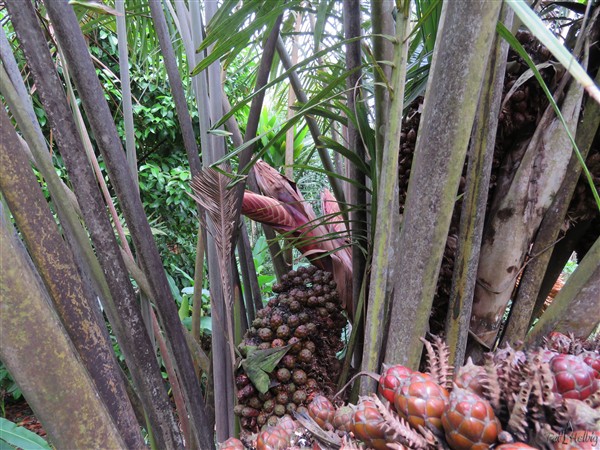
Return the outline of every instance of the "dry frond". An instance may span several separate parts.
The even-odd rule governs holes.
[[[423,338],[420,338],[426,348],[427,360],[427,370],[436,380],[438,384],[451,391],[453,384],[453,372],[454,368],[450,365],[449,360],[450,353],[447,344],[439,336],[433,335],[433,342],[432,343]]]
[[[514,406],[512,407],[508,423],[507,430],[513,434],[518,440],[527,440],[528,434],[528,422],[527,420],[528,404],[531,391],[531,384],[527,381],[523,381],[518,395],[513,395],[513,402]]]
[[[233,335],[232,311],[234,299],[231,287],[231,264],[233,237],[236,224],[237,208],[236,189],[229,189],[230,178],[213,168],[205,168],[191,180],[191,185],[193,192],[191,196],[205,211],[213,226],[213,231],[204,224],[206,229],[212,234],[216,245],[218,256],[218,262],[225,304],[226,318],[217,317],[226,328],[232,361],[235,360],[234,342]],[[222,165],[221,169],[226,173],[227,167]]]
[[[403,445],[408,446],[408,448],[417,450],[430,448],[434,442],[429,441],[418,432],[411,428],[409,424],[381,402],[376,395],[372,395],[370,399],[374,402],[385,421],[382,427],[387,439],[395,441]]]
[[[497,417],[501,417],[503,411],[502,408],[501,399],[502,389],[500,385],[496,366],[493,360],[493,355],[488,353],[484,355],[484,367],[486,371],[486,376],[482,381],[484,397],[489,401]]]
[[[229,255],[232,243],[232,237],[235,226],[234,220],[236,216],[236,190],[228,188],[230,180],[227,176],[212,168],[206,168],[193,178],[191,184],[193,192],[191,196],[198,204],[204,208],[214,227],[214,232],[212,233],[218,248],[225,254]]]

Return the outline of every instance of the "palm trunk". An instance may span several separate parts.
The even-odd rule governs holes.
[[[12,21],[32,72],[57,143],[74,187],[81,209],[118,313],[114,316],[118,321],[112,324],[130,369],[134,383],[137,388],[159,445],[167,445],[177,448],[181,447],[181,440],[175,419],[171,410],[157,364],[124,263],[107,215],[98,213],[104,210],[104,205],[93,173],[88,162],[66,100],[62,84],[57,75],[44,38],[39,27],[33,6],[27,2],[14,7],[12,1],[9,7]],[[73,15],[75,25],[71,25],[72,30],[80,33],[77,21]],[[88,49],[79,62],[89,60]],[[131,175],[126,164],[122,166],[131,181]],[[102,95],[100,103],[105,101]],[[81,93],[86,89],[78,89]],[[132,195],[135,190],[130,188]]]
[[[37,417],[43,425],[53,445],[60,448],[144,448],[141,436],[136,439],[125,441],[102,400],[103,396],[93,382],[78,356],[68,335],[52,307],[52,303],[25,250],[12,228],[7,222],[0,202],[0,244],[2,251],[0,278],[0,315],[2,319],[2,345],[0,349],[0,357],[15,378]],[[135,421],[129,434],[139,432]],[[31,339],[30,332],[36,329],[36,339]]]
[[[469,149],[464,202],[461,213],[457,251],[455,259],[453,276],[445,327],[446,339],[450,353],[450,365],[459,366],[463,363],[467,345],[470,318],[485,216],[489,190],[489,183],[493,160],[500,107],[503,92],[504,78],[509,44],[496,36],[494,49],[489,60],[479,102]],[[512,22],[513,14],[511,9],[505,6],[503,11],[504,21],[508,26]]]
[[[570,147],[570,141],[558,118],[553,118],[552,106],[549,106],[530,142],[507,193],[498,203],[497,209],[493,211],[484,234],[484,239],[481,250],[471,321],[471,329],[481,342],[489,347],[493,346],[505,311],[529,247],[545,213],[559,189],[565,175],[570,156],[564,149]],[[570,129],[574,131],[578,119],[583,93],[583,89],[576,83],[572,83],[563,104],[562,113]],[[552,178],[546,175],[552,173]]]
[[[400,236],[400,254],[394,257],[392,264],[399,268],[394,288],[390,319],[395,331],[388,336],[385,362],[399,363],[416,369],[421,358],[422,344],[419,339],[426,333],[437,280],[463,165],[474,121],[477,104],[501,6],[500,2],[480,1],[467,2],[447,2],[443,5],[441,21],[421,121],[421,126],[417,140],[409,184],[404,219]]]

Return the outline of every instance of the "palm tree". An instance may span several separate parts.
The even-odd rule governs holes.
[[[0,354],[57,445],[79,436],[82,446],[143,446],[138,421],[158,448],[213,448],[213,419],[218,443],[234,434],[236,345],[262,305],[243,212],[264,222],[276,273],[286,272],[279,244],[295,246],[343,282],[352,332],[345,365],[376,373],[386,361],[418,368],[423,348],[420,340],[429,330],[446,335],[454,365],[503,341],[537,340],[553,328],[588,338],[599,322],[588,313],[599,307],[597,158],[598,105],[566,71],[558,71],[528,31],[516,33],[519,20],[535,24],[535,13],[516,2],[372,1],[370,6],[356,1],[280,2],[261,0],[201,4],[150,0],[148,8],[116,2],[117,11],[104,6],[47,1],[44,8],[8,2],[8,31],[14,29],[54,138],[69,175],[69,187],[58,178],[9,43],[2,33],[2,94],[18,130],[2,112],[1,190],[11,216],[2,222],[2,246],[8,250],[7,267],[20,267],[30,282],[25,286],[13,269],[2,273],[2,321],[10,332]],[[128,96],[126,49],[146,45],[129,55],[166,72],[200,206],[195,286],[203,285],[205,253],[213,319],[211,363],[198,346],[200,288],[195,293],[192,335],[183,328],[136,186],[136,161],[130,108],[124,107],[128,149],[125,153],[92,63],[84,35],[97,26],[118,26],[124,104]],[[276,143],[305,127],[310,131],[302,149],[284,159],[295,180],[316,172],[329,182],[338,208],[319,217],[306,207],[296,208],[304,200],[294,184],[274,174],[270,185],[260,180],[266,169],[260,159],[277,153]],[[47,374],[64,372],[63,392],[77,380],[82,409],[102,411],[92,426],[73,431],[53,414],[75,408],[76,398],[65,399],[62,407],[43,395],[56,380]],[[598,70],[595,22],[599,7],[577,14],[566,43],[592,74]],[[531,332],[551,285],[575,248],[581,264]],[[93,171],[95,152],[89,135],[100,152],[134,245],[130,249],[107,188],[101,196],[102,173]],[[22,347],[34,330],[49,338],[38,343],[45,373],[34,373]],[[227,78],[246,67],[246,93],[226,98]],[[184,437],[169,402],[156,358],[155,340],[166,368]],[[124,354],[127,370],[125,377],[113,355],[103,312]],[[265,101],[282,116],[270,130],[258,132]],[[42,173],[58,217],[59,229],[29,165]],[[27,298],[33,314],[19,314],[20,298]],[[60,348],[69,365],[64,367],[50,349]],[[198,369],[208,374],[208,387],[201,391]],[[189,108],[198,111],[199,133],[195,132]],[[279,196],[270,186],[287,190],[291,201]],[[131,278],[144,294],[139,304]],[[572,308],[574,317],[564,320],[564,312]],[[565,245],[553,247],[561,234]],[[278,241],[271,226],[283,234]]]

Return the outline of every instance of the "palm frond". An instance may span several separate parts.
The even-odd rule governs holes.
[[[206,212],[212,223],[214,229],[211,233],[213,236],[220,254],[225,255],[230,255],[232,247],[232,238],[235,227],[236,207],[236,191],[229,188],[230,179],[222,173],[213,168],[206,168],[193,178],[191,184],[193,192],[191,196]],[[226,170],[222,166],[221,169]]]

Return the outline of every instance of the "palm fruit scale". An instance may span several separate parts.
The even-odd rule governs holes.
[[[341,369],[341,363],[335,355],[344,347],[340,336],[347,321],[342,311],[332,274],[318,269],[312,265],[292,270],[281,278],[281,282],[274,285],[273,290],[277,295],[269,300],[266,307],[257,312],[257,317],[247,331],[241,347],[253,346],[260,350],[290,346],[270,375],[271,386],[265,394],[259,393],[247,375],[241,371],[236,378],[238,404],[233,412],[241,417],[241,426],[248,431],[256,431],[265,424],[274,424],[279,417],[299,411],[304,411],[315,395],[322,394],[331,397],[335,390],[335,385]]]

